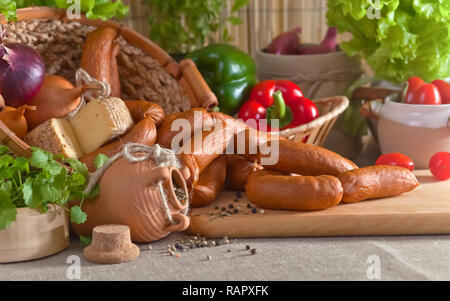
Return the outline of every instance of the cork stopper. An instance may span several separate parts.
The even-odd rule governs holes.
[[[104,264],[115,264],[128,262],[137,258],[140,252],[138,246],[137,246],[131,242],[130,228],[125,225],[101,225],[93,228],[92,244],[84,249],[84,255],[87,260],[97,263]]]

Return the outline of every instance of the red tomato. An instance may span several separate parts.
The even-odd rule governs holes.
[[[425,105],[440,105],[441,103],[441,97],[438,89],[435,85],[431,84],[424,84],[418,89],[414,95],[412,104]]]
[[[437,179],[442,180],[446,180],[450,178],[450,153],[448,152],[439,152],[432,156],[429,163],[429,167],[431,171],[431,172]]]
[[[432,82],[438,89],[441,97],[442,103],[443,104],[450,104],[450,83],[445,82],[447,81],[440,80],[436,80]]]
[[[385,154],[380,156],[377,160],[375,164],[376,165],[387,165],[403,167],[409,169],[410,171],[414,171],[415,166],[414,162],[407,156],[403,154],[399,153],[392,153],[388,154]]]
[[[408,89],[406,93],[405,102],[406,103],[410,104],[414,102],[413,101],[414,95],[419,88],[425,84],[424,80],[421,79],[421,78],[414,76],[413,76],[408,79]]]

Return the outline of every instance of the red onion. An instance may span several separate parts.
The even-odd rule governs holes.
[[[45,65],[43,60],[39,53],[27,45],[16,43],[12,43],[7,45],[0,45],[0,93],[3,97],[7,105],[14,107],[18,107],[25,104],[35,96],[39,90],[43,82],[45,74]]]

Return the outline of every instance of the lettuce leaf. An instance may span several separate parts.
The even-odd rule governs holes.
[[[128,14],[129,10],[129,6],[124,5],[123,0],[81,0],[81,12],[85,13],[88,19],[98,19],[107,20],[115,17],[122,18]],[[16,8],[23,8],[33,6],[43,6],[64,8],[66,9],[72,6],[75,1],[59,0],[0,0],[0,13],[5,15],[8,21],[16,21]]]
[[[394,82],[403,82],[413,75],[418,76],[427,81],[431,81],[435,79],[450,77],[450,1],[446,0],[381,0],[377,1],[363,0],[328,0],[328,7],[327,17],[329,26],[336,26],[340,32],[350,32],[354,37],[348,42],[342,43],[341,48],[350,56],[361,55],[373,70],[378,78]],[[380,18],[368,18],[368,11],[372,11],[373,5],[380,10]]]

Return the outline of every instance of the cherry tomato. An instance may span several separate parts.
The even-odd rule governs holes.
[[[441,97],[442,103],[443,104],[450,104],[450,83],[445,82],[447,81],[440,80],[436,80],[432,82],[438,89]]]
[[[388,154],[385,154],[380,156],[377,160],[375,164],[376,165],[387,165],[403,167],[409,169],[410,171],[414,171],[415,165],[413,161],[407,156],[403,154],[399,153],[392,153]]]
[[[419,88],[425,84],[424,80],[416,76],[413,76],[408,79],[408,89],[406,93],[405,102],[406,103],[410,104],[414,102],[413,101],[414,95]]]
[[[431,84],[424,84],[418,89],[414,95],[412,104],[425,105],[440,105],[441,103],[441,97],[438,89],[435,85]]]
[[[446,180],[450,178],[450,153],[448,152],[440,152],[435,154],[434,154],[430,160],[429,165],[431,172],[437,179],[442,180]]]

